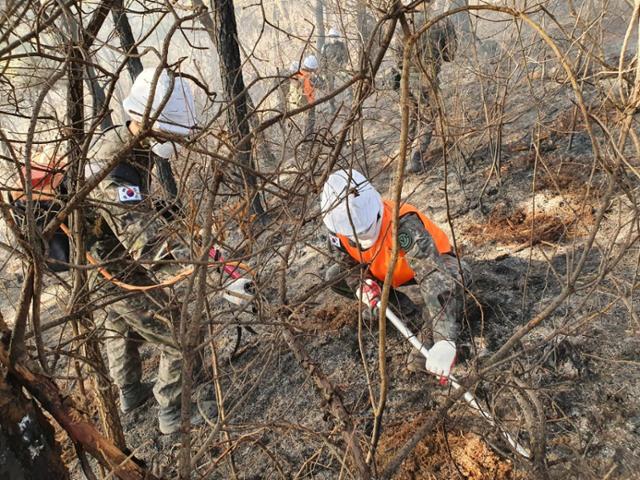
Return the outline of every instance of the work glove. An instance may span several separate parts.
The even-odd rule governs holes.
[[[160,157],[165,159],[169,159],[173,156],[177,155],[178,151],[178,145],[171,141],[161,143],[156,141],[152,143],[151,149],[154,153]]]
[[[380,300],[381,294],[381,287],[375,280],[371,279],[365,279],[360,285],[356,291],[356,297],[363,303],[369,307],[371,311],[376,309]]]
[[[223,298],[232,304],[240,306],[244,306],[252,302],[255,298],[255,291],[256,291],[254,282],[250,279],[242,277],[240,278],[234,279],[224,287],[224,291]]]
[[[435,343],[428,352],[428,356],[426,361],[425,368],[428,372],[438,377],[441,385],[445,385],[456,360],[456,347],[454,342],[446,340],[442,340]]]

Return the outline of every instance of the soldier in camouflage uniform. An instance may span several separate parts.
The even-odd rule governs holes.
[[[409,171],[413,173],[419,173],[424,170],[428,149],[432,139],[435,117],[435,107],[433,103],[434,94],[439,88],[438,78],[443,62],[453,61],[457,47],[457,39],[453,23],[447,17],[431,27],[421,35],[415,46],[409,71],[410,96],[411,108],[409,139],[411,143],[411,156],[408,166]],[[428,22],[429,17],[426,11],[422,10],[407,16],[414,33]],[[397,61],[397,70],[394,74],[393,84],[395,89],[400,89],[400,73],[402,69],[403,42],[395,46]]]
[[[339,31],[335,28],[331,28],[327,36],[327,43],[323,46],[321,54],[321,62],[325,87],[329,94],[335,90],[336,83],[336,79],[345,76],[345,71],[348,61],[348,52],[345,43],[341,40]],[[332,113],[335,112],[335,97],[330,99],[330,109]]]
[[[391,279],[392,291],[390,297],[391,306],[399,315],[418,327],[420,340],[427,345],[441,341],[455,342],[458,336],[465,303],[465,285],[470,285],[471,277],[465,263],[461,261],[462,270],[445,233],[413,206],[404,203],[400,209],[398,241],[400,248],[399,258]],[[392,239],[391,231],[392,203],[382,199],[377,191],[359,172],[341,170],[330,175],[323,191],[321,205],[324,216],[323,221],[331,233],[329,237],[330,250],[337,262],[326,271],[325,279],[333,284],[332,289],[341,295],[353,297],[359,288],[367,295],[367,290],[376,290],[378,295],[391,261]],[[424,370],[424,358],[412,348],[407,367],[412,371]],[[424,305],[420,306],[398,289],[412,286],[416,285]]]
[[[290,77],[296,74],[300,69],[300,61],[292,61],[288,70],[282,72],[278,72],[278,74],[273,80],[273,89],[276,94],[277,102],[276,108],[279,112],[286,113],[288,106],[288,102],[291,82]]]
[[[153,125],[152,135],[140,140],[127,157],[123,159],[93,191],[91,197],[96,207],[92,213],[94,222],[90,240],[90,253],[105,265],[108,272],[122,282],[138,286],[158,284],[153,273],[140,262],[173,257],[182,259],[190,257],[187,246],[172,245],[169,239],[169,226],[162,214],[158,213],[149,194],[150,173],[157,155],[166,156],[173,148],[170,142],[161,143],[153,138],[162,133],[186,136],[195,124],[193,98],[187,84],[163,71],[156,86],[151,113],[152,118],[165,96],[170,97],[159,118]],[[142,371],[138,348],[141,341],[146,341],[156,346],[160,352],[158,374],[153,392],[159,404],[159,427],[163,434],[173,433],[179,430],[182,357],[179,343],[173,333],[178,330],[179,305],[171,302],[166,292],[161,289],[153,289],[138,293],[111,305],[105,325],[107,331],[106,346],[111,376],[120,390],[121,408],[125,413],[143,404],[150,395],[150,386],[141,382]],[[139,75],[123,105],[132,120],[123,125],[114,127],[101,134],[89,153],[87,175],[92,175],[113,159],[140,130],[142,115],[149,97],[155,69],[147,69]],[[119,287],[97,275],[93,275],[94,282],[103,282],[100,286],[113,295],[120,295],[124,292]]]
[[[313,55],[308,55],[304,60],[299,70],[291,76],[288,92],[288,109],[291,110],[304,107],[315,102],[319,80],[317,74],[319,67],[318,59]],[[314,134],[315,126],[315,106],[305,112],[302,116],[304,120],[304,128],[303,137],[306,141]]]

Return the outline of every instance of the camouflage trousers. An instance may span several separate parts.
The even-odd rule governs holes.
[[[105,339],[110,375],[119,388],[140,382],[142,374],[139,346],[144,341],[154,345],[161,353],[154,393],[161,408],[174,408],[180,405],[182,357],[180,347],[173,334],[178,329],[179,307],[162,288],[133,295],[110,305],[104,326],[106,331]],[[151,285],[159,282],[150,271],[142,266],[137,260],[143,256],[157,257],[167,248],[162,231],[167,226],[149,204],[150,200],[144,197],[142,201],[122,203],[118,197],[118,188],[127,185],[107,179],[92,192],[92,199],[99,203],[90,249],[92,255],[105,264],[105,268],[120,281],[134,285]],[[92,279],[94,289],[108,297],[121,296],[125,291],[107,280],[97,273],[93,273]]]
[[[470,286],[472,282],[471,274],[467,264],[461,259],[462,272],[461,276],[457,258],[450,255],[442,255],[441,258],[447,269],[446,273],[436,268],[419,282],[419,290],[430,319],[433,341],[450,340],[455,342],[459,334],[465,310],[465,303],[466,299],[465,288]]]
[[[338,83],[337,87],[340,87],[342,83],[345,83],[350,80],[350,76],[346,71],[339,69],[332,70],[328,69],[324,74],[324,81],[327,93],[331,94],[336,88],[336,83]],[[346,107],[349,107],[353,96],[352,87],[350,87],[340,95],[344,95],[343,99],[340,103],[346,103]],[[333,96],[329,101],[329,105],[330,113],[334,113],[336,110],[336,105],[337,97]]]
[[[142,377],[142,367],[139,351],[140,344],[145,341],[154,345],[160,351],[160,357],[157,377],[154,388],[154,395],[161,408],[177,407],[180,403],[182,362],[182,355],[180,349],[173,339],[171,332],[172,329],[156,311],[151,310],[154,306],[148,299],[140,298],[136,303],[130,300],[118,302],[112,305],[105,321],[105,340],[110,374],[116,385],[120,388],[140,382]]]
[[[427,158],[427,153],[432,139],[435,120],[435,116],[430,103],[430,97],[427,89],[420,88],[417,95],[415,91],[410,94],[410,115],[409,136],[411,156],[411,166],[413,170],[423,170],[425,167],[424,163]]]

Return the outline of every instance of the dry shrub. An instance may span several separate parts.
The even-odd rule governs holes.
[[[429,479],[446,479],[459,478],[471,480],[523,480],[527,478],[524,474],[516,471],[510,461],[499,458],[478,435],[471,433],[446,433],[438,432],[422,440],[403,464],[394,478],[398,480]],[[424,418],[419,416],[413,420],[394,425],[389,425],[379,444],[379,460],[383,467],[393,454],[405,444]]]
[[[487,240],[505,244],[519,244],[527,242],[533,245],[543,241],[557,241],[562,237],[566,229],[564,221],[561,217],[540,212],[533,215],[521,209],[508,213],[503,205],[498,205],[492,212],[485,223],[472,224],[466,230],[466,234],[475,246],[487,242]]]

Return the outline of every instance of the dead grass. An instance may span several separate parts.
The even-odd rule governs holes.
[[[471,433],[449,433],[445,435],[441,430],[437,433],[424,439],[417,445],[412,454],[401,466],[397,474],[394,478],[398,480],[436,479],[501,480],[523,480],[527,478],[523,473],[516,471],[513,465],[510,461],[499,458],[478,435]],[[418,416],[412,420],[400,424],[390,425],[386,428],[387,434],[382,436],[378,450],[380,463],[384,465],[398,449],[402,447],[420,424],[424,417]]]
[[[520,208],[513,210],[502,204],[498,204],[488,217],[486,222],[471,224],[464,232],[467,239],[474,245],[485,244],[490,241],[502,244],[511,244],[531,246],[544,242],[555,243],[582,235],[586,232],[586,227],[593,223],[593,215],[590,208],[585,213],[584,209],[576,210],[565,204],[547,211],[539,210],[533,213]]]
[[[314,333],[337,331],[347,326],[355,327],[358,316],[358,304],[355,302],[343,302],[336,300],[330,303],[326,302],[325,306],[314,309],[305,316],[298,326],[301,330],[316,332]]]

